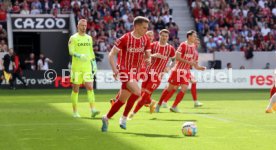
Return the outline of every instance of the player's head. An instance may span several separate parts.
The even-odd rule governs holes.
[[[169,36],[169,32],[170,34],[169,30],[165,29],[162,29],[159,33],[160,41],[159,39],[160,43],[164,44],[168,42]]]
[[[13,55],[14,53],[14,52],[13,48],[10,48],[9,51],[9,55]]]
[[[147,31],[146,33],[150,40],[150,42],[153,42],[154,38],[154,32],[151,30]]]
[[[78,31],[81,35],[82,34],[86,33],[87,24],[87,20],[85,19],[80,19],[78,22],[77,28],[78,26]]]
[[[133,22],[134,26],[134,31],[141,36],[145,35],[148,29],[149,23],[149,22],[148,18],[140,16],[136,16],[138,17],[135,17]]]
[[[200,45],[200,41],[198,37],[197,37],[195,41],[196,48],[197,47],[201,46]]]
[[[192,30],[191,30],[187,32],[186,37],[187,35],[187,40],[192,43],[194,43],[197,37],[196,31]]]

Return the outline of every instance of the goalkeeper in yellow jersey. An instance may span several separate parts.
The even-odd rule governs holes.
[[[95,98],[93,88],[93,81],[94,75],[97,71],[97,67],[95,59],[95,55],[93,49],[93,42],[91,36],[87,35],[86,32],[87,24],[87,20],[83,19],[82,19],[78,21],[77,29],[78,27],[78,32],[71,36],[68,43],[69,47],[69,53],[72,57],[71,76],[72,89],[71,98],[73,109],[73,117],[79,118],[80,116],[77,109],[78,97],[79,90],[80,84],[84,84],[87,90],[88,102],[89,100],[92,115],[90,116],[93,118],[100,113],[100,112],[95,109]]]

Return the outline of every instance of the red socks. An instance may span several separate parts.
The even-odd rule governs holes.
[[[135,102],[140,96],[133,94],[129,97],[129,98],[126,105],[123,115],[125,117],[127,117]]]
[[[109,111],[107,115],[107,118],[110,119],[114,114],[118,112],[118,111],[124,104],[125,103],[119,100],[116,100],[116,101],[113,105]]]
[[[197,100],[197,96],[196,83],[193,83],[191,86],[191,92],[193,99],[193,101],[196,101]]]
[[[173,107],[178,107],[176,106],[180,103],[184,96],[184,94],[181,90],[177,95],[177,96],[172,106]]]

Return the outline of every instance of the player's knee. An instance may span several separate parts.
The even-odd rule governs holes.
[[[133,94],[138,95],[136,96],[141,96],[141,91],[134,91]]]

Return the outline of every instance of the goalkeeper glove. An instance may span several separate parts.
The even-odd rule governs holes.
[[[88,60],[88,56],[85,54],[75,54],[73,55],[83,61],[87,61]]]
[[[97,64],[95,59],[93,59],[91,60],[92,72],[94,74],[96,74],[97,70]]]

